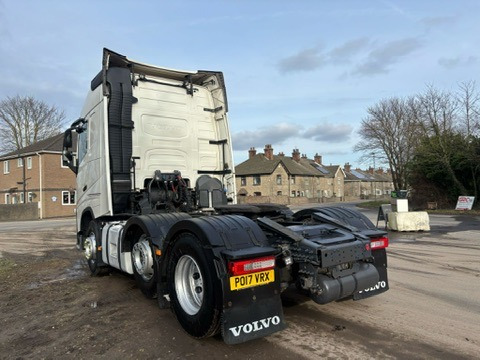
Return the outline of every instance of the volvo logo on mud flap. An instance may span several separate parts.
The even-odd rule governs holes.
[[[373,291],[381,289],[386,288],[386,282],[384,281],[379,281],[376,285],[371,287],[358,292],[359,293]]]
[[[274,316],[270,317],[249,323],[229,328],[235,337],[238,337],[242,332],[246,334],[253,332],[259,331],[266,328],[269,328],[271,324],[274,325],[278,325],[280,322],[280,316]]]

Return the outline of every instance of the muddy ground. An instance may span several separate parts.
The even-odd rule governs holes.
[[[184,333],[169,310],[159,310],[155,301],[144,298],[132,278],[115,271],[103,277],[91,277],[81,253],[75,250],[74,221],[70,219],[43,223],[0,223],[0,358],[10,359],[33,358],[100,358],[181,359],[186,358],[243,359],[275,358],[279,359],[350,358],[476,358],[480,352],[480,237],[479,217],[466,221],[447,216],[438,216],[431,220],[432,232],[423,234],[391,234],[392,242],[388,250],[390,290],[382,295],[358,302],[347,301],[320,306],[304,297],[291,292],[284,294],[284,308],[288,329],[269,337],[236,346],[228,346],[218,337],[196,341]]]

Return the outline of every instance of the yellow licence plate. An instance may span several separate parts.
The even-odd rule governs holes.
[[[232,291],[267,284],[274,281],[274,269],[265,271],[259,272],[242,275],[230,277],[230,286]]]

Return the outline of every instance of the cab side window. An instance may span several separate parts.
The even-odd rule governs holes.
[[[81,164],[88,150],[88,122],[87,122],[82,125],[82,127],[83,131],[78,134],[78,164],[79,165]]]

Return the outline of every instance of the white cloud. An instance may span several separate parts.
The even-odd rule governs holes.
[[[315,70],[323,65],[325,61],[322,53],[320,47],[315,47],[303,50],[296,54],[288,57],[281,60],[278,65],[280,72],[285,73],[289,72],[304,71],[311,71]]]
[[[436,17],[426,17],[421,19],[420,22],[428,28],[428,29],[445,25],[450,25],[456,22],[457,18],[456,16],[438,16]]]
[[[233,146],[235,150],[246,150],[253,146],[257,147],[261,147],[267,144],[281,144],[288,139],[294,137],[298,136],[301,126],[284,122],[268,126],[263,126],[253,130],[246,130],[234,133],[232,137]]]
[[[409,55],[423,46],[422,42],[417,38],[413,37],[396,40],[380,44],[366,37],[360,37],[348,41],[339,46],[327,51],[322,50],[319,46],[304,49],[295,54],[281,60],[278,64],[279,71],[283,73],[305,71],[314,71],[327,65],[338,66],[343,66],[349,63],[357,63],[351,71],[347,71],[348,75],[365,76],[389,72],[392,65],[398,62],[403,58]]]
[[[331,143],[335,143],[346,142],[350,140],[350,136],[353,130],[352,126],[348,124],[344,124],[340,123],[336,124],[333,124],[326,122],[319,124],[314,126],[307,129],[302,133],[302,137],[311,140],[324,142]]]
[[[443,57],[438,60],[439,65],[448,69],[452,69],[461,66],[476,64],[478,62],[478,58],[474,56],[470,56],[466,58],[465,58],[458,56],[457,57],[447,58]]]
[[[365,76],[383,73],[388,73],[390,70],[392,65],[399,62],[403,58],[422,47],[422,44],[420,40],[416,38],[407,38],[388,42],[372,50],[364,61],[355,67],[351,74],[359,76]]]

